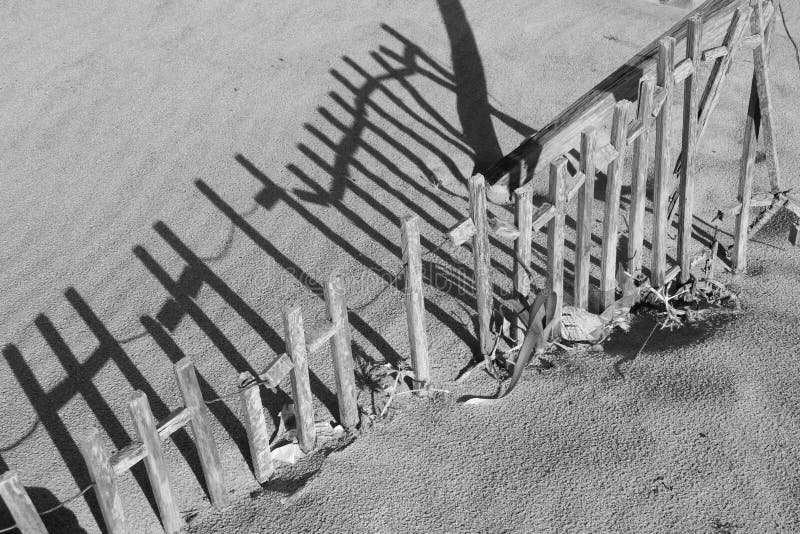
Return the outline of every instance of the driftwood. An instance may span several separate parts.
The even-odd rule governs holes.
[[[678,57],[684,57],[688,19],[699,14],[703,21],[703,32],[701,50],[711,49],[720,45],[725,36],[733,14],[739,7],[748,5],[748,0],[708,0],[641,51],[562,112],[552,121],[495,164],[485,175],[489,187],[487,191],[492,202],[504,203],[508,201],[513,191],[529,177],[540,175],[554,159],[577,148],[579,144],[581,132],[592,126],[602,127],[608,124],[616,102],[624,99],[636,102],[640,78],[654,75],[659,41],[668,36],[675,38],[679,51]],[[515,175],[524,160],[528,172],[521,182],[519,175]]]

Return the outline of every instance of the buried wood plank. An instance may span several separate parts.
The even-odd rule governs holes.
[[[672,120],[672,112],[671,107],[673,87],[673,78],[672,73],[674,61],[675,38],[667,37],[661,40],[659,44],[658,66],[656,83],[663,88],[664,100],[656,121],[654,198],[653,202],[654,216],[652,248],[651,282],[654,287],[659,287],[663,285],[666,259],[666,246],[668,218],[667,214],[668,190],[668,182],[672,172],[670,157],[670,142],[669,137]]]
[[[202,396],[194,366],[190,358],[183,358],[174,365],[178,385],[186,407],[186,411],[189,415],[189,423],[197,450],[210,498],[214,506],[219,509],[227,505],[229,500],[225,485],[225,478],[220,460],[218,448],[211,429],[207,408]]]
[[[103,444],[99,430],[95,427],[91,427],[79,442],[79,448],[86,464],[92,481],[95,485],[94,492],[100,506],[105,525],[110,534],[124,534],[128,532],[127,523],[119,494],[117,489],[114,470],[111,464],[110,458]]]
[[[532,193],[530,187],[518,188],[515,192],[515,223],[521,232],[515,242],[515,258],[513,271],[514,281],[514,288],[517,296],[527,299],[530,292],[531,279],[528,273],[531,264],[532,256],[531,240],[533,231],[532,226],[533,216]],[[514,338],[521,342],[527,325],[521,324],[522,320],[518,318],[515,327]]]
[[[240,389],[240,404],[243,415],[243,421],[247,436],[254,476],[259,483],[263,484],[273,475],[274,469],[265,417],[259,386],[247,386],[248,383],[252,383],[254,378],[250,373],[244,372],[239,375],[238,385]]]
[[[619,207],[622,182],[622,174],[626,148],[625,144],[627,137],[628,111],[630,107],[630,102],[624,100],[617,103],[614,113],[610,140],[619,154],[618,158],[610,163],[607,172],[607,179],[605,195],[605,212],[603,222],[600,291],[600,303],[603,310],[615,301],[616,281],[616,270],[618,235]]]
[[[144,445],[146,452],[144,461],[150,483],[158,508],[164,530],[169,534],[176,533],[182,528],[183,524],[174,496],[169,473],[164,457],[155,421],[146,395],[142,391],[136,390],[129,403],[129,410],[138,439]]]
[[[298,435],[298,441],[302,450],[307,453],[314,449],[316,438],[316,432],[314,422],[314,412],[307,359],[306,345],[302,313],[300,306],[284,309],[283,315],[284,333],[287,352],[293,361],[293,367],[290,373]]]
[[[486,205],[486,189],[484,177],[479,174],[471,177],[469,182],[470,202],[470,215],[475,224],[476,232],[473,238],[473,260],[476,291],[476,305],[478,317],[479,333],[479,344],[484,357],[489,358],[492,346],[492,337],[490,325],[493,302],[490,279],[490,254]]]
[[[353,367],[352,342],[347,307],[344,280],[340,273],[335,273],[328,277],[323,288],[329,319],[336,328],[331,340],[331,352],[339,413],[339,421],[345,429],[350,430],[355,429],[360,419],[356,396],[355,379]],[[406,271],[407,280],[411,273]]]
[[[591,269],[591,242],[593,218],[592,212],[594,199],[595,171],[594,160],[596,132],[595,128],[589,128],[581,134],[580,168],[585,177],[583,186],[578,194],[578,202],[576,226],[577,230],[576,241],[575,264],[574,305],[579,308],[588,309],[589,301],[589,276]]]
[[[0,496],[15,522],[17,529],[23,534],[47,534],[47,530],[44,525],[26,490],[19,481],[17,473],[13,471],[9,471],[0,476]]]
[[[682,142],[683,163],[680,175],[679,189],[680,201],[680,212],[678,242],[678,260],[681,267],[680,282],[685,284],[691,275],[691,247],[695,184],[695,162],[698,132],[699,82],[695,75],[691,74],[685,79],[684,86]],[[702,21],[699,15],[690,18],[687,42],[687,61],[691,61],[696,68],[701,62]]]
[[[630,226],[627,251],[628,267],[630,273],[635,273],[641,270],[642,265],[644,228],[644,217],[647,200],[647,193],[648,153],[649,132],[652,122],[651,108],[655,83],[654,78],[643,78],[640,84],[637,115],[642,125],[642,131],[639,137],[634,141],[633,152],[630,217]]]

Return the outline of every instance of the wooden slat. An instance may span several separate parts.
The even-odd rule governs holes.
[[[354,430],[359,423],[360,419],[356,397],[355,378],[353,366],[352,343],[347,307],[344,279],[339,273],[333,273],[327,280],[324,286],[324,293],[329,319],[336,327],[331,343],[331,351],[339,412],[339,421],[346,430]],[[407,277],[412,275],[411,271],[406,270]]]
[[[672,112],[671,107],[673,86],[672,82],[673,78],[672,73],[674,61],[675,38],[668,37],[661,40],[659,44],[659,51],[656,83],[664,88],[665,97],[656,121],[655,171],[654,192],[654,223],[652,249],[651,282],[654,287],[663,286],[666,257],[666,245],[668,220],[667,215],[667,204],[669,192],[669,181],[672,169],[670,158],[670,142],[669,137],[672,120]]]
[[[190,421],[190,415],[188,411],[184,406],[173,411],[157,426],[157,430],[160,440],[164,441],[175,432],[184,427]]]
[[[478,174],[471,177],[469,182],[470,202],[470,214],[476,228],[476,233],[473,239],[473,260],[476,291],[476,308],[478,316],[479,334],[479,341],[482,355],[489,358],[493,342],[490,326],[493,300],[490,279],[490,255],[486,206],[486,198],[485,181],[482,175]]]
[[[605,212],[603,224],[600,289],[600,302],[603,309],[615,301],[616,281],[616,270],[618,235],[619,208],[622,180],[622,174],[627,135],[628,115],[630,104],[627,100],[622,100],[616,105],[613,117],[611,136],[611,141],[620,156],[608,166],[605,196]]]
[[[690,58],[686,58],[679,63],[675,68],[673,74],[674,80],[674,84],[680,83],[690,76],[695,72],[695,67],[692,60]],[[691,18],[690,21],[691,24]]]
[[[27,492],[18,479],[17,473],[13,471],[9,471],[0,476],[0,496],[14,520],[18,530],[23,534],[47,534],[47,530],[44,525]]]
[[[104,446],[98,429],[92,426],[80,441],[79,447],[90,474],[91,478],[95,485],[94,492],[100,506],[107,531],[111,534],[124,534],[128,532],[127,523],[119,494],[117,490],[114,471],[111,464],[109,456]]]
[[[224,474],[220,460],[218,448],[211,429],[207,408],[202,396],[194,366],[190,358],[182,358],[174,367],[177,380],[185,405],[185,410],[189,415],[189,423],[200,460],[210,498],[214,506],[219,509],[227,505],[229,501],[228,494],[226,490]]]
[[[529,186],[515,190],[515,223],[521,232],[515,242],[514,281],[514,288],[517,295],[525,298],[529,295],[531,281],[528,271],[531,265],[532,255],[531,243],[533,230],[532,225],[533,217],[532,192]],[[521,324],[515,324],[515,337],[520,343],[527,325]]]
[[[283,314],[284,332],[287,352],[291,357],[293,364],[293,368],[290,374],[297,426],[298,438],[301,449],[307,453],[314,449],[316,438],[316,431],[314,423],[314,414],[313,401],[310,384],[302,313],[300,307],[293,307],[284,310]]]
[[[580,170],[584,175],[584,184],[578,195],[577,219],[576,224],[577,231],[576,240],[575,265],[574,302],[575,306],[582,309],[588,309],[589,303],[589,278],[591,267],[591,256],[594,190],[595,183],[594,148],[596,136],[596,128],[590,128],[582,133]]]
[[[492,201],[508,201],[513,189],[524,184],[511,184],[509,178],[509,173],[517,168],[519,161],[524,158],[529,162],[531,177],[535,174],[542,176],[552,160],[578,147],[581,132],[590,126],[601,127],[607,123],[616,102],[621,99],[633,100],[637,94],[639,78],[652,73],[656,68],[658,48],[662,38],[667,37],[683,41],[685,36],[687,16],[646,47],[555,117],[552,121],[526,140],[489,170],[486,175],[487,182],[492,184]],[[742,3],[729,0],[711,0],[702,4],[694,13],[700,13],[705,21],[704,34],[704,48],[718,45],[726,31],[732,12]]]
[[[242,417],[248,439],[249,448],[254,475],[257,481],[262,484],[269,480],[274,472],[274,467],[270,448],[269,437],[260,392],[260,387],[246,387],[247,383],[252,383],[254,377],[246,372],[239,374],[238,384],[240,388],[240,404],[242,411]]]
[[[691,248],[695,182],[695,161],[698,131],[699,82],[694,75],[690,75],[685,79],[683,106],[683,127],[682,132],[683,162],[679,184],[680,206],[680,212],[678,242],[678,260],[681,268],[680,283],[686,283],[691,275]],[[701,59],[702,21],[699,16],[690,18],[687,42],[687,61],[691,61],[695,67],[699,66]]]
[[[768,54],[765,40],[753,49],[754,66],[761,118],[761,126],[760,130],[767,157],[767,165],[772,193],[776,193],[782,189],[775,134],[774,119],[772,107],[771,85],[769,81],[768,60]],[[751,27],[753,34],[762,35],[765,29],[765,21],[761,3],[753,2],[753,13],[751,17]],[[775,26],[772,20],[771,26]]]
[[[597,149],[597,153],[595,155],[595,167],[598,169],[603,169],[605,168],[619,157],[619,152],[613,144],[609,143]]]
[[[287,354],[283,353],[273,360],[265,371],[259,374],[259,380],[263,381],[267,387],[275,387],[291,372],[293,365],[291,358]]]
[[[654,92],[654,96],[652,109],[651,113],[653,117],[657,117],[659,115],[665,101],[670,92],[666,87],[662,86],[657,86]]]
[[[315,338],[307,344],[307,353],[310,354],[314,353],[321,349],[336,333],[338,326],[326,321],[325,327],[323,328],[321,332],[318,332]]]
[[[448,238],[453,246],[456,247],[460,246],[469,240],[475,235],[476,231],[475,225],[472,218],[467,218],[449,231],[447,233]]]
[[[531,226],[533,231],[536,232],[549,222],[555,214],[556,210],[554,206],[548,203],[544,203],[536,209],[533,214]]]
[[[144,445],[138,441],[133,441],[132,443],[116,452],[111,455],[110,462],[115,476],[120,476],[140,461],[146,456],[146,451]]]
[[[740,204],[740,211],[736,214],[734,236],[734,247],[732,261],[733,272],[743,272],[746,268],[748,233],[750,221],[750,212],[757,138],[756,134],[760,121],[757,88],[754,73],[751,87],[751,91],[743,140],[742,154],[740,161],[739,189],[737,199]]]
[[[641,136],[645,129],[644,124],[641,118],[637,118],[630,123],[628,127],[626,145],[629,146],[631,145]],[[637,103],[640,103],[641,95],[641,91],[637,98]],[[653,106],[651,101],[648,107]],[[641,117],[639,114],[637,117]]]
[[[634,141],[633,152],[630,217],[630,227],[627,252],[628,264],[629,273],[636,273],[640,271],[642,266],[645,208],[647,201],[647,184],[649,145],[649,132],[652,122],[651,111],[655,80],[651,77],[641,79],[638,100],[638,110],[637,115],[642,122],[642,134]]]
[[[573,177],[573,181],[567,192],[567,203],[570,203],[579,193],[582,189],[585,182],[585,173],[579,172]]]
[[[702,55],[702,61],[707,62],[712,61],[725,56],[729,53],[728,47],[724,45],[720,45],[704,51]]]
[[[547,250],[548,254],[547,259],[548,274],[547,293],[554,294],[552,305],[548,307],[547,322],[556,321],[553,332],[557,335],[560,330],[559,326],[563,301],[564,257],[566,198],[567,160],[563,156],[551,163],[548,201],[555,207],[556,213],[549,223],[548,231]]]
[[[406,270],[405,299],[409,343],[412,368],[417,382],[415,389],[426,389],[430,384],[430,367],[428,349],[428,341],[425,323],[425,298],[424,294],[419,224],[419,216],[414,215],[403,217],[401,225],[402,237],[402,246],[405,253],[404,261]]]
[[[165,532],[172,534],[177,532],[182,528],[183,524],[173,493],[168,469],[164,459],[161,443],[147,397],[142,391],[136,390],[129,403],[129,410],[138,439],[144,446],[147,453],[144,459],[147,472]]]

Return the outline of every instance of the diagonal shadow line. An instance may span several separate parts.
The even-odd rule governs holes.
[[[201,180],[197,180],[195,183],[199,191],[216,207],[232,221],[234,225],[263,250],[282,268],[310,290],[313,294],[321,297],[323,293],[323,288],[321,283],[286,256],[244,219],[213,190]],[[366,338],[388,361],[401,363],[403,359],[390,344],[389,344],[358,315],[350,310],[349,315],[350,324]],[[283,195],[283,190],[278,190],[279,194]],[[267,202],[263,198],[260,202]]]
[[[201,273],[204,281],[235,311],[242,317],[245,321],[271,348],[276,355],[284,351],[283,341],[278,333],[216,274],[206,265],[162,222],[158,221],[154,226],[155,231],[190,265]],[[338,417],[338,402],[335,395],[318,377],[310,368],[309,373],[312,390],[317,397],[333,415]],[[284,402],[290,401],[287,397]],[[276,407],[280,409],[282,404]]]
[[[456,131],[455,134],[442,130],[414,110],[384,84],[381,84],[376,87],[382,94],[403,112],[412,118],[429,131],[458,150],[468,155],[472,154],[471,149],[462,142],[460,138],[460,133]],[[336,69],[331,69],[330,74],[342,84],[347,89],[355,95],[358,95],[360,89]],[[374,78],[355,61],[345,55],[342,59],[357,73],[367,80]],[[391,71],[390,66],[381,59],[380,63],[385,66],[386,71]],[[374,100],[368,99],[367,101],[374,104]]]
[[[91,478],[84,463],[77,443],[58,414],[57,410],[48,399],[48,395],[43,388],[17,346],[10,343],[3,348],[3,355],[31,405],[35,411],[50,439],[78,487],[84,487],[91,483]],[[83,497],[97,525],[107,534],[106,528],[100,507],[94,492],[88,491]]]

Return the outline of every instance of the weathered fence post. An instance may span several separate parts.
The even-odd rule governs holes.
[[[89,471],[90,476],[95,486],[94,491],[100,506],[105,524],[110,534],[124,534],[128,532],[126,519],[119,494],[116,485],[114,472],[109,455],[105,449],[99,431],[96,427],[92,427],[82,438],[79,444],[80,450]]]
[[[695,159],[698,129],[699,83],[697,75],[701,62],[702,22],[700,16],[696,15],[689,19],[687,41],[687,59],[691,60],[694,72],[686,78],[684,90],[682,143],[683,160],[681,169],[679,190],[680,198],[680,215],[678,249],[678,256],[680,268],[680,282],[685,283],[691,278],[691,241],[693,221]]]
[[[265,417],[260,392],[260,387],[256,385],[251,385],[255,379],[250,373],[244,372],[239,375],[238,385],[240,389],[240,403],[244,417],[244,425],[247,433],[254,475],[257,481],[262,484],[270,478],[274,470]]]
[[[622,181],[622,173],[626,149],[627,137],[629,101],[623,100],[616,104],[614,111],[611,133],[611,144],[618,154],[608,165],[605,198],[605,214],[603,224],[603,235],[601,265],[600,296],[601,309],[604,309],[615,301],[616,281],[616,265],[617,255],[619,207]]]
[[[630,225],[627,254],[629,271],[632,275],[641,270],[643,262],[643,241],[645,208],[647,201],[647,195],[646,191],[648,168],[648,148],[649,134],[652,123],[652,104],[655,81],[651,77],[640,79],[637,117],[640,122],[641,132],[634,142],[633,154],[630,217]]]
[[[184,358],[175,364],[175,371],[177,380],[186,408],[189,413],[189,421],[200,459],[206,483],[213,504],[217,509],[226,506],[228,500],[218,448],[212,433],[208,416],[208,411],[200,390],[194,365],[189,358]]]
[[[427,389],[430,382],[430,368],[428,350],[428,343],[425,322],[425,300],[423,286],[421,249],[420,244],[420,235],[418,225],[419,218],[415,215],[403,217],[401,226],[402,236],[402,245],[405,255],[406,274],[405,287],[405,298],[411,361],[418,388]]]
[[[316,436],[313,402],[310,386],[307,358],[307,352],[301,307],[293,307],[284,310],[283,315],[286,349],[293,362],[293,368],[290,372],[298,434],[298,441],[303,452],[310,452],[314,448]]]
[[[470,204],[470,213],[476,229],[476,233],[473,237],[473,257],[476,292],[476,310],[478,315],[479,331],[479,340],[481,351],[485,358],[489,358],[492,346],[492,339],[490,325],[493,301],[490,278],[490,254],[486,205],[486,196],[485,181],[482,175],[478,174],[471,177],[469,182]]]
[[[663,285],[666,265],[666,247],[668,219],[667,207],[669,182],[672,172],[670,157],[670,143],[669,138],[672,119],[672,101],[675,39],[671,37],[665,37],[660,40],[657,64],[657,83],[660,96],[659,111],[656,123],[655,170],[654,195],[653,203],[654,215],[651,276],[651,284],[657,288]]]
[[[520,233],[515,242],[515,258],[513,270],[514,282],[514,288],[517,295],[526,299],[530,293],[531,280],[528,271],[531,265],[532,253],[531,243],[532,237],[532,221],[533,215],[532,192],[531,187],[522,187],[515,190],[515,224]],[[522,342],[526,325],[521,325],[518,318],[518,323],[514,325],[517,342]],[[524,165],[521,165],[521,173],[524,172]]]
[[[356,398],[355,380],[353,366],[352,344],[343,277],[338,274],[334,274],[329,277],[324,286],[324,296],[327,306],[328,314],[334,328],[334,332],[330,342],[339,412],[340,422],[345,429],[350,430],[355,428],[359,422],[359,413]]]
[[[566,201],[566,181],[568,160],[562,156],[551,163],[549,182],[548,201],[555,209],[555,214],[548,224],[548,238],[547,243],[548,255],[547,260],[548,274],[547,295],[553,295],[553,303],[547,307],[546,325],[556,321],[551,332],[551,337],[557,337],[560,330],[560,321],[563,302],[563,276]]]
[[[9,471],[0,476],[0,495],[16,524],[17,529],[23,534],[47,534],[47,530],[44,525],[27,492],[18,479],[16,472]]]
[[[576,249],[575,264],[574,305],[579,308],[588,309],[589,305],[589,283],[591,267],[591,258],[594,192],[596,175],[594,158],[596,139],[596,130],[593,126],[582,132],[581,137],[580,160],[580,169],[585,177],[583,186],[578,193]]]
[[[142,391],[136,390],[129,403],[129,410],[138,439],[145,447],[146,454],[144,460],[150,483],[160,514],[164,530],[169,534],[177,532],[182,528],[183,524],[172,490],[169,473],[163,457],[163,451],[156,424],[146,395]]]

